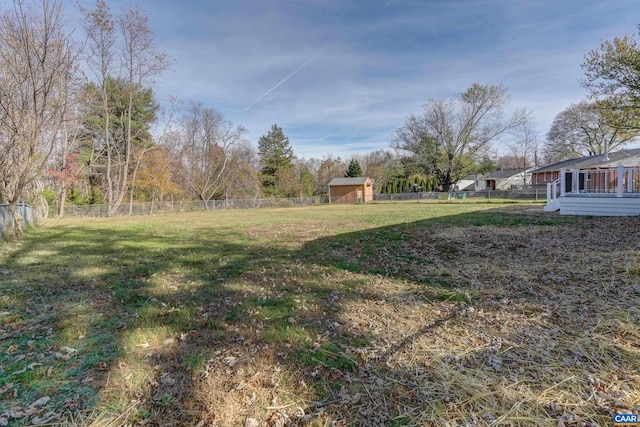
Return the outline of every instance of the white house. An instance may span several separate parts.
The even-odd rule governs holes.
[[[524,170],[519,167],[514,169],[503,169],[497,170],[489,174],[470,175],[459,181],[456,185],[460,191],[465,190],[476,191],[499,190],[511,190],[515,188],[521,188],[530,183],[530,170]]]

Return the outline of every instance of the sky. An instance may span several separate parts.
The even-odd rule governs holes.
[[[296,155],[303,158],[339,156],[345,159],[379,149],[389,150],[392,137],[410,114],[418,114],[429,100],[455,97],[474,83],[504,85],[512,96],[507,112],[524,107],[533,112],[539,137],[543,140],[556,114],[588,96],[581,86],[583,56],[613,37],[638,34],[640,3],[634,0],[198,0],[106,0],[114,13],[131,3],[146,11],[159,49],[176,60],[174,69],[163,77],[154,89],[163,100],[170,96],[201,102],[207,107],[214,108],[235,124],[247,128],[246,138],[254,144],[277,123],[288,137]],[[95,1],[81,0],[80,4],[92,9]]]

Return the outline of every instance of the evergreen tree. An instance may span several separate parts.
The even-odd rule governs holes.
[[[277,176],[290,175],[285,172],[294,169],[293,161],[294,154],[288,138],[284,134],[281,128],[274,124],[269,132],[265,135],[260,137],[258,144],[258,149],[262,166],[260,174],[263,188],[266,194],[275,196],[280,195]]]
[[[109,206],[107,214],[111,217],[120,204],[131,185],[134,165],[134,152],[149,146],[152,142],[151,131],[152,124],[156,121],[156,114],[159,108],[151,88],[139,86],[129,87],[124,79],[108,78],[102,88],[94,83],[88,83],[84,89],[84,97],[87,104],[87,109],[79,136],[79,150],[83,161],[86,164],[93,192],[99,188],[102,193],[99,198],[91,195],[90,200],[104,200]],[[105,113],[103,96],[110,108]]]
[[[352,159],[348,167],[347,173],[346,173],[345,177],[362,177],[362,170],[360,165],[357,160],[353,159]]]

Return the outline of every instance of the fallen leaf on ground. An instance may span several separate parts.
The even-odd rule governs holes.
[[[30,408],[38,407],[40,406],[44,406],[50,401],[50,397],[48,396],[44,396],[33,402],[29,407]]]

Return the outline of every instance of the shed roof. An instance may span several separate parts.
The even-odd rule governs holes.
[[[342,186],[363,185],[368,181],[373,182],[369,177],[356,177],[354,178],[335,178],[330,181],[329,186]]]
[[[598,167],[614,167],[620,165],[627,167],[640,166],[640,148],[635,149],[623,150],[615,152],[610,152],[606,161],[603,155],[589,156],[564,160],[559,162],[544,166],[533,171],[535,173],[554,171],[558,171],[562,169],[582,169]]]

